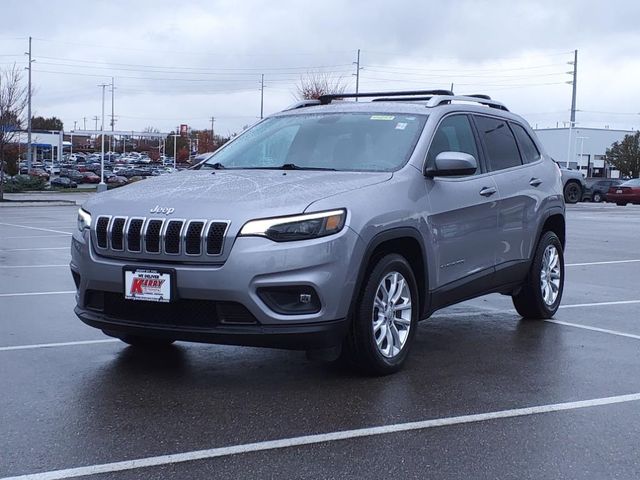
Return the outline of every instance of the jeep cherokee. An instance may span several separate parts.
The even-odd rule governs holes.
[[[392,373],[405,364],[420,320],[449,305],[496,291],[511,296],[517,312],[525,318],[542,319],[554,316],[562,297],[564,277],[565,211],[560,170],[545,152],[526,121],[486,95],[455,96],[450,90],[329,95],[300,103],[260,121],[191,170],[151,179],[94,196],[79,209],[78,227],[73,236],[71,269],[77,288],[75,312],[83,322],[136,347],[161,347],[177,340],[305,350],[322,359],[336,358],[340,353],[364,371],[374,374]],[[358,102],[344,100],[353,97],[373,100]]]

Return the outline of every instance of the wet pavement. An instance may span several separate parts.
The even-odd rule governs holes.
[[[591,204],[568,206],[567,276],[563,304],[553,322],[520,321],[507,297],[492,295],[442,310],[420,325],[407,367],[395,376],[369,379],[339,367],[310,362],[299,352],[182,343],[158,353],[139,352],[81,323],[73,314],[74,286],[68,270],[70,233],[74,230],[76,207],[49,207],[0,209],[0,478],[31,474],[33,479],[60,478],[130,479],[261,478],[472,478],[591,479],[640,477],[640,459],[637,444],[640,433],[640,339],[640,207]]]

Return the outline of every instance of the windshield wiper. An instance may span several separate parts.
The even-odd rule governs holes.
[[[218,162],[211,164],[205,163],[201,166],[204,167],[217,170],[225,169],[226,167],[222,164],[219,162]]]
[[[293,163],[286,163],[279,166],[247,167],[245,168],[252,169],[261,169],[284,170],[305,170],[326,171],[336,171],[336,169],[327,167],[305,166],[300,166]]]

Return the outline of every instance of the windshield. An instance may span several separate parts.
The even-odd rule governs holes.
[[[353,113],[315,114],[271,117],[258,124],[208,159],[201,167],[212,168],[316,169],[370,171],[393,171],[405,164],[411,154],[426,121],[426,115]]]
[[[630,179],[632,180],[628,180],[621,184],[620,186],[624,186],[631,187],[640,186],[640,179]]]

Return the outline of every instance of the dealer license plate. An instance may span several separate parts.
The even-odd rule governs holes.
[[[616,193],[621,194],[622,192],[622,190],[621,189],[617,189],[616,192]]]
[[[124,293],[126,299],[166,303],[171,301],[172,291],[171,273],[167,272],[162,272],[151,269],[137,269],[133,270],[124,270],[125,289]]]

